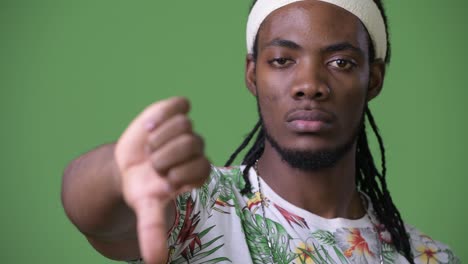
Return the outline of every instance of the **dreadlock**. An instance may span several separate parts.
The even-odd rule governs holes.
[[[386,161],[384,144],[378,128],[370,109],[366,105],[364,112],[367,122],[371,127],[377,139],[381,155],[381,172],[376,166],[368,143],[366,129],[366,120],[363,121],[357,140],[356,157],[356,184],[357,188],[368,196],[374,206],[374,210],[379,220],[391,235],[392,241],[396,248],[410,263],[414,263],[408,234],[406,231],[401,215],[393,202],[387,187],[386,178]],[[241,151],[248,146],[253,137],[257,134],[254,142],[252,146],[244,157],[242,163],[245,167],[243,171],[243,177],[246,184],[241,192],[244,194],[251,192],[251,184],[248,177],[249,171],[261,156],[264,150],[265,142],[265,133],[260,119],[241,144],[230,157],[224,166],[230,166]],[[380,11],[384,20],[386,32],[388,37],[388,25],[384,7],[381,0],[374,0]],[[375,61],[375,53],[373,45],[369,45],[369,56],[370,62]],[[387,36],[387,51],[385,63],[390,63],[390,43]],[[258,45],[256,38],[253,49],[253,57],[257,59]],[[254,0],[251,9],[255,4],[257,0]]]

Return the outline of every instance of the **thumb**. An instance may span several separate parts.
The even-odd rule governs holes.
[[[135,208],[137,219],[137,228],[140,251],[142,257],[146,264],[162,264],[167,262],[168,253],[167,242],[167,229],[165,217],[165,209],[167,204],[153,197],[146,197],[135,204]]]

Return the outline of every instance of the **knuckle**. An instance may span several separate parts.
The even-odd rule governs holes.
[[[153,146],[155,141],[157,141],[158,137],[158,134],[153,132],[154,133],[149,134],[148,137],[148,142],[149,142],[151,146]]]
[[[210,173],[209,175],[210,170],[209,169],[205,171],[203,170],[200,171],[200,177],[198,177],[194,184],[198,187],[204,184],[205,184],[205,183],[209,177]]]
[[[160,170],[166,166],[165,160],[158,155],[158,153],[154,153],[150,158],[152,167],[156,170]]]
[[[172,103],[178,107],[180,107],[184,109],[188,109],[190,108],[190,104],[189,100],[185,97],[180,96],[178,97],[174,97],[170,99],[172,99]]]
[[[200,178],[192,184],[194,185],[192,186],[196,187],[200,187],[205,183],[206,179],[207,178]]]
[[[179,173],[175,171],[171,170],[168,175],[168,178],[170,182],[174,189],[178,189],[182,187],[185,184],[184,179],[183,177],[180,177]]]
[[[192,131],[192,123],[186,115],[183,115],[181,114],[176,117],[176,123],[177,129],[178,127],[181,131],[185,131],[189,132]]]
[[[208,173],[211,171],[211,164],[209,160],[205,158],[202,160],[204,160],[205,168]]]
[[[197,134],[198,135],[195,135],[198,142],[198,146],[199,145],[201,149],[204,149],[205,144],[204,140],[201,136]]]
[[[197,173],[197,179],[196,183],[201,185],[202,184],[204,183],[209,176],[211,171],[211,165],[209,161],[204,157],[202,157],[197,160],[198,165],[197,163],[198,170]]]
[[[181,96],[175,97],[176,99],[176,101],[177,99],[179,103],[182,104],[189,106],[190,103],[187,97]]]
[[[164,115],[170,108],[171,104],[170,100],[160,100],[162,101],[158,101],[151,105],[150,108],[152,108],[154,112],[160,115]]]
[[[211,165],[209,161],[205,159],[204,161],[203,170],[205,172],[204,174],[206,179],[208,177],[211,171]]]
[[[193,135],[189,134],[183,134],[185,135],[181,136],[181,143],[189,148],[196,148],[198,144],[197,140]]]

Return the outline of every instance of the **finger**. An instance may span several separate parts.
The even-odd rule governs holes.
[[[171,186],[179,193],[183,190],[187,190],[187,187],[195,188],[203,185],[210,175],[211,167],[210,163],[205,156],[199,156],[194,159],[179,166],[170,169],[167,175],[167,179]]]
[[[188,114],[190,107],[190,103],[186,98],[182,97],[172,97],[172,98],[161,101],[160,104],[156,103],[156,105],[150,105],[146,110],[145,108],[144,113],[141,117],[141,121],[148,131],[151,131],[155,128],[159,126],[167,120],[172,117],[178,114]]]
[[[185,134],[178,137],[167,143],[160,148],[151,155],[151,159],[152,165],[154,169],[164,175],[170,168],[189,160],[198,155],[203,154],[203,140],[199,136],[192,134]]]
[[[192,124],[188,117],[184,114],[177,114],[169,119],[160,126],[153,131],[151,133],[148,138],[148,142],[150,151],[157,149],[172,139],[177,137],[183,134],[190,134],[192,131]]]
[[[139,245],[142,256],[146,264],[153,264],[166,263],[168,254],[167,243],[167,235],[166,237],[167,228],[164,216],[165,216],[165,210],[166,204],[165,204],[154,198],[149,197],[141,200],[137,203],[135,209],[137,217],[137,225]]]
[[[186,114],[189,109],[189,103],[187,99],[180,97],[175,97],[155,103],[146,108],[141,114],[137,116],[127,128],[120,138],[115,150],[117,163],[120,169],[124,170],[130,166],[142,160],[145,156],[145,146],[147,143],[147,136],[154,128],[160,125],[169,118],[177,114]]]

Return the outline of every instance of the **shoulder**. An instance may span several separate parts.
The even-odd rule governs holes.
[[[405,224],[406,229],[409,235],[412,250],[415,261],[415,263],[452,263],[456,264],[461,263],[449,246],[445,244],[433,239],[428,235],[422,232],[409,224]]]
[[[225,175],[227,176],[231,175],[235,175],[239,173],[242,173],[241,166],[235,166],[223,167],[219,167],[212,165],[211,168],[211,174],[215,174],[219,176]]]
[[[215,205],[215,202],[221,194],[230,194],[236,189],[241,189],[245,184],[242,174],[241,166],[225,167],[217,167],[212,165],[210,175],[202,186],[195,188],[190,191],[178,195],[176,199],[176,205],[182,205],[188,202],[193,204],[193,206],[211,210],[211,207]]]
[[[234,186],[238,189],[242,189],[245,185],[245,181],[243,177],[243,166],[221,167],[212,166],[211,169],[210,181],[212,182],[215,181],[219,184],[225,185]]]

